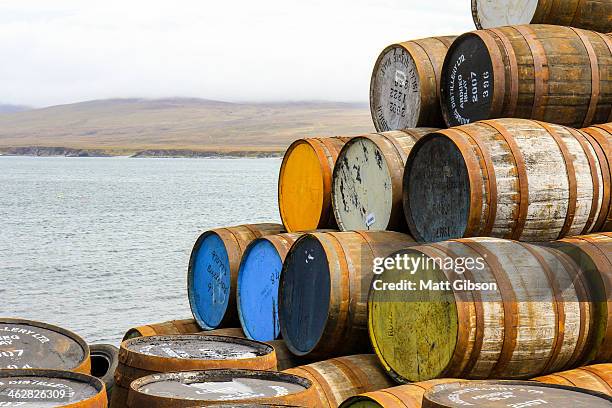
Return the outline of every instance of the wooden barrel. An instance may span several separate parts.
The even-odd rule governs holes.
[[[580,407],[599,408],[610,407],[612,403],[612,397],[591,391],[578,388],[523,381],[480,381],[476,382],[459,382],[434,386],[423,395],[422,408],[458,408],[468,406],[476,408],[481,407],[491,408],[549,406],[557,408],[571,408]]]
[[[191,407],[196,403],[201,406],[208,406],[220,403],[242,403],[295,405],[303,407],[315,407],[317,396],[312,384],[308,379],[284,373],[266,371],[213,369],[205,371],[189,371],[147,376],[133,382],[130,390],[128,408],[168,408]]]
[[[452,379],[438,379],[397,386],[376,391],[361,394],[348,398],[338,408],[421,408],[422,399],[426,391],[439,384],[453,383],[462,380]]]
[[[34,407],[49,406],[83,408],[107,408],[108,403],[104,383],[99,379],[86,374],[69,371],[39,369],[11,370],[0,369],[0,406],[7,407]]]
[[[152,324],[130,328],[123,337],[122,341],[134,338],[149,336],[160,335],[194,334],[202,331],[202,330],[194,319],[184,319],[180,320],[174,320],[166,322]]]
[[[553,248],[560,250],[571,257],[584,273],[590,285],[589,290],[593,304],[593,317],[598,324],[594,325],[592,347],[584,362],[607,362],[612,361],[612,233],[590,234],[592,235],[566,238],[551,244]]]
[[[391,376],[402,383],[440,378],[486,379],[491,378],[526,379],[575,367],[583,363],[595,347],[595,354],[602,352],[602,343],[594,343],[594,328],[605,323],[595,320],[588,276],[563,252],[553,248],[493,238],[471,238],[409,248],[397,254],[403,263],[399,266],[391,266],[374,279],[368,303],[370,337],[376,353]]]
[[[290,369],[283,372],[307,378],[313,383],[319,398],[318,404],[311,405],[312,407],[329,408],[338,407],[345,399],[361,393],[374,391],[389,387],[394,383],[383,371],[374,355],[355,355],[336,358]]]
[[[532,24],[548,24],[575,27],[607,33],[612,31],[612,3],[607,0],[567,0],[563,1],[545,0],[522,0],[518,2],[510,0],[472,0],[472,13],[475,24],[478,29],[515,25]]]
[[[0,369],[43,369],[72,371],[85,374],[90,374],[91,370],[90,349],[86,342],[76,334],[62,328],[44,323],[22,319],[0,318]]]
[[[111,398],[110,408],[121,408],[126,407],[129,386],[135,380],[153,374],[177,371],[228,368],[271,370],[276,369],[276,357],[273,347],[256,341],[233,337],[196,335],[174,335],[172,336],[157,336],[143,337],[124,341],[121,345],[119,356],[119,362],[115,375],[116,385]]]
[[[372,75],[370,87],[370,108],[376,130],[381,132],[426,126],[437,127],[443,127],[444,121],[440,113],[439,96],[440,73],[447,52],[455,37],[451,36],[419,39],[391,45],[384,49],[376,61]]]
[[[612,177],[611,173],[612,167],[612,123],[604,124],[582,129],[582,131],[594,146],[598,146],[597,153],[600,158],[600,162],[604,176],[604,186],[612,184],[610,180]],[[609,208],[612,207],[612,201],[609,206],[605,208],[602,208],[601,212],[605,214],[607,212],[608,215],[606,219],[602,219],[599,224],[595,226],[594,230],[608,231],[612,231],[612,210]],[[612,195],[609,190],[604,188],[603,193],[604,194]]]
[[[239,321],[236,303],[236,282],[240,263],[243,253],[250,242],[263,236],[281,233],[283,229],[280,224],[252,224],[211,230],[203,233],[197,240],[191,254],[188,271],[188,295],[192,313],[199,326],[206,330],[214,329],[224,326],[232,327],[238,325]]]
[[[280,335],[280,327],[278,317],[278,288],[283,262],[291,246],[302,234],[298,233],[288,234],[272,235],[258,239],[252,242],[244,253],[238,274],[237,287],[237,304],[241,325],[247,338],[262,341],[276,340]]]
[[[442,130],[423,137],[415,144],[407,161],[404,176],[404,209],[410,233],[419,241],[432,242],[461,237],[490,236],[533,242],[554,240],[565,236],[594,233],[610,214],[610,176],[600,146],[583,132],[557,125],[522,119],[497,119]]]
[[[281,331],[288,348],[296,355],[319,359],[342,355],[369,352],[371,348],[367,340],[367,317],[366,302],[369,286],[373,276],[373,258],[386,256],[413,243],[411,236],[393,232],[329,232],[327,233],[309,233],[299,238],[288,253],[281,276],[279,292],[279,308]]]
[[[343,145],[351,138],[345,137],[335,137],[331,138],[310,138],[297,140],[289,146],[284,156],[281,166],[278,184],[278,197],[280,216],[287,232],[297,232],[328,228],[335,228],[335,222],[332,210],[331,199],[332,172],[339,153]]]
[[[475,31],[458,37],[448,51],[441,74],[441,101],[442,113],[448,126],[456,126],[486,119],[509,117],[533,119],[575,127],[585,127],[595,123],[609,123],[612,110],[612,79],[609,74],[609,67],[612,63],[612,39],[600,33],[573,28],[545,25],[522,25]]]
[[[540,377],[534,378],[535,381],[546,383],[577,387],[603,393],[612,396],[612,364],[600,364],[588,366]]]
[[[419,138],[438,129],[430,128],[418,128],[359,136],[347,142],[340,153],[334,169],[332,187],[332,205],[338,226],[342,231],[361,230],[383,230],[406,231],[406,225],[402,207],[402,179],[406,160],[411,149]]]

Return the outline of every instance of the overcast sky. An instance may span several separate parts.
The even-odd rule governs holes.
[[[231,101],[263,101],[312,100],[367,101],[370,74],[377,54],[389,43],[430,36],[452,34],[473,30],[469,0],[185,0],[163,1],[141,0],[105,1],[63,0],[0,0],[0,102],[42,106],[113,97],[149,97],[188,96]]]

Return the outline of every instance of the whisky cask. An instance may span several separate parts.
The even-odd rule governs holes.
[[[283,262],[291,246],[302,234],[298,233],[273,235],[260,238],[252,242],[245,251],[239,269],[237,284],[237,297],[238,311],[242,328],[247,338],[262,341],[271,341],[280,337],[280,328],[278,314],[278,288]]]
[[[374,355],[355,355],[335,358],[286,370],[284,372],[307,378],[313,383],[319,398],[318,404],[313,404],[312,407],[329,408],[338,407],[346,399],[361,393],[373,391],[389,387],[394,383],[383,371]]]
[[[524,381],[479,381],[475,382],[460,382],[436,385],[424,394],[422,404],[422,408],[458,408],[467,406],[489,408],[548,406],[559,408],[587,407],[602,408],[611,406],[612,398],[604,394],[578,388]]]
[[[370,91],[370,108],[376,130],[382,132],[420,127],[442,127],[444,123],[440,110],[439,100],[440,78],[441,69],[448,49],[455,38],[453,35],[444,37],[433,37],[393,44],[384,49],[376,61],[371,78]]]
[[[584,273],[588,281],[590,298],[593,303],[593,313],[595,324],[593,330],[592,346],[583,363],[602,362],[612,362],[612,233],[591,234],[591,235],[566,238],[548,245],[571,257]]]
[[[365,393],[354,396],[347,399],[339,406],[341,408],[421,408],[423,396],[426,391],[439,384],[452,383],[462,380],[452,379],[439,379],[420,382],[393,387]]]
[[[612,3],[607,0],[566,0],[562,1],[546,0],[522,0],[518,1],[504,0],[472,0],[472,13],[475,24],[478,29],[489,28],[512,25],[535,24],[546,24],[575,27],[607,33],[612,31]]]
[[[91,370],[91,375],[99,379],[104,383],[106,391],[109,401],[115,384],[114,378],[114,374],[118,364],[118,348],[113,345],[107,344],[93,344],[89,346],[90,348]]]
[[[192,407],[196,404],[200,406],[209,406],[221,403],[226,404],[241,404],[248,403],[250,407],[256,404],[274,404],[305,407],[316,407],[316,400],[317,396],[312,384],[308,379],[285,373],[237,369],[215,369],[203,371],[190,371],[160,374],[144,377],[132,383],[129,396],[128,407],[133,408],[169,408]]]
[[[599,364],[579,368],[535,378],[532,380],[545,383],[577,387],[606,394],[612,397],[612,364]]]
[[[320,359],[349,354],[366,353],[371,350],[367,337],[367,317],[366,302],[369,286],[373,276],[373,263],[375,257],[384,257],[413,243],[412,237],[404,234],[392,232],[330,232],[305,234],[296,241],[286,257],[281,276],[279,291],[279,306],[281,333],[289,350],[297,355]]]
[[[368,302],[369,331],[373,347],[389,374],[402,383],[442,378],[487,379],[491,378],[524,379],[573,368],[583,363],[591,353],[604,353],[608,339],[595,344],[593,335],[606,317],[594,314],[589,278],[570,257],[557,249],[514,241],[491,238],[471,238],[413,247],[397,254],[407,263],[388,268],[374,279]],[[412,284],[412,291],[405,288]]]
[[[236,303],[236,282],[242,255],[250,242],[263,236],[282,233],[284,228],[278,224],[252,224],[211,230],[203,233],[197,240],[191,253],[188,270],[188,294],[191,310],[198,325],[206,330],[216,329],[222,326],[228,327],[239,326],[239,321]]]
[[[116,384],[112,394],[110,408],[121,408],[126,407],[130,384],[137,379],[154,374],[178,371],[228,368],[270,370],[276,369],[277,362],[274,349],[269,345],[251,340],[233,337],[194,335],[175,335],[171,336],[157,336],[143,337],[124,341],[121,345],[119,356],[119,362],[115,375]]]
[[[402,204],[402,180],[405,163],[411,148],[420,137],[437,130],[433,128],[419,128],[399,131],[393,131],[356,137],[346,143],[339,155],[333,174],[332,193],[332,206],[339,229],[343,231],[360,230],[384,230],[405,231],[406,227]]]
[[[203,331],[202,330],[194,319],[183,319],[181,320],[177,320],[134,327],[129,329],[124,336],[122,340],[123,341],[134,338],[158,335],[193,334]]]
[[[487,119],[509,117],[533,119],[575,127],[585,127],[595,123],[609,123],[612,110],[612,77],[610,69],[612,62],[612,40],[604,34],[573,28],[548,25],[522,25],[475,31],[458,37],[448,51],[441,74],[441,101],[442,113],[448,126],[456,126]]]
[[[59,370],[33,369],[18,370],[8,369],[0,369],[0,395],[2,395],[0,406],[11,407],[39,407],[56,406],[76,408],[107,408],[108,403],[104,383],[97,378],[81,373]]]
[[[330,138],[310,138],[297,140],[289,146],[285,154],[281,165],[278,184],[278,197],[280,216],[287,232],[296,232],[330,228],[335,228],[335,222],[332,210],[331,199],[332,172],[339,153],[343,145],[351,138],[345,137],[334,137]]]
[[[43,369],[72,371],[85,374],[90,374],[91,370],[90,349],[86,342],[76,334],[62,328],[44,323],[22,319],[0,318],[0,369]]]
[[[479,122],[439,131],[423,137],[415,144],[408,158],[404,174],[404,209],[410,233],[419,241],[432,242],[461,237],[490,236],[533,242],[550,241],[567,236],[597,232],[610,215],[610,173],[601,146],[585,133],[563,126],[522,119],[499,119]]]
[[[589,139],[596,150],[602,169],[604,184],[604,188],[602,192],[604,195],[604,203],[606,202],[605,197],[612,195],[609,188],[606,189],[605,186],[612,185],[611,179],[612,177],[612,124],[608,123],[594,126],[582,129],[583,134]],[[606,219],[602,218],[596,225],[594,230],[607,231],[612,231],[612,212],[610,209],[612,202],[607,207],[603,207],[601,211],[602,215],[607,213]]]

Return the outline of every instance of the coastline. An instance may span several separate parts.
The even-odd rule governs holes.
[[[144,149],[140,150],[132,149],[120,149],[81,148],[36,146],[24,146],[20,147],[0,147],[0,156],[19,156],[42,157],[117,157],[140,158],[277,158],[282,157],[284,150],[269,150],[265,149],[257,150],[241,150],[237,149],[217,150],[203,150],[181,149],[167,148],[169,149]]]

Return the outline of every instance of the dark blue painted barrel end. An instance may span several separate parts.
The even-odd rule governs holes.
[[[327,255],[322,245],[315,236],[308,234],[298,239],[286,257],[281,276],[279,295],[279,311],[282,336],[291,352],[299,356],[307,355],[316,347],[322,336],[327,323],[331,289],[330,272]]]
[[[219,327],[226,313],[229,302],[231,283],[229,257],[224,243],[218,234],[211,230],[202,234],[196,242],[192,251],[188,271],[188,294],[191,310],[196,321],[203,329],[210,330]]]
[[[277,250],[271,242],[265,239],[259,239],[252,242],[243,255],[238,276],[237,287],[237,298],[239,318],[244,332],[248,338],[260,341],[269,341],[277,339],[280,335],[280,327],[278,315],[278,290],[283,261]]]

